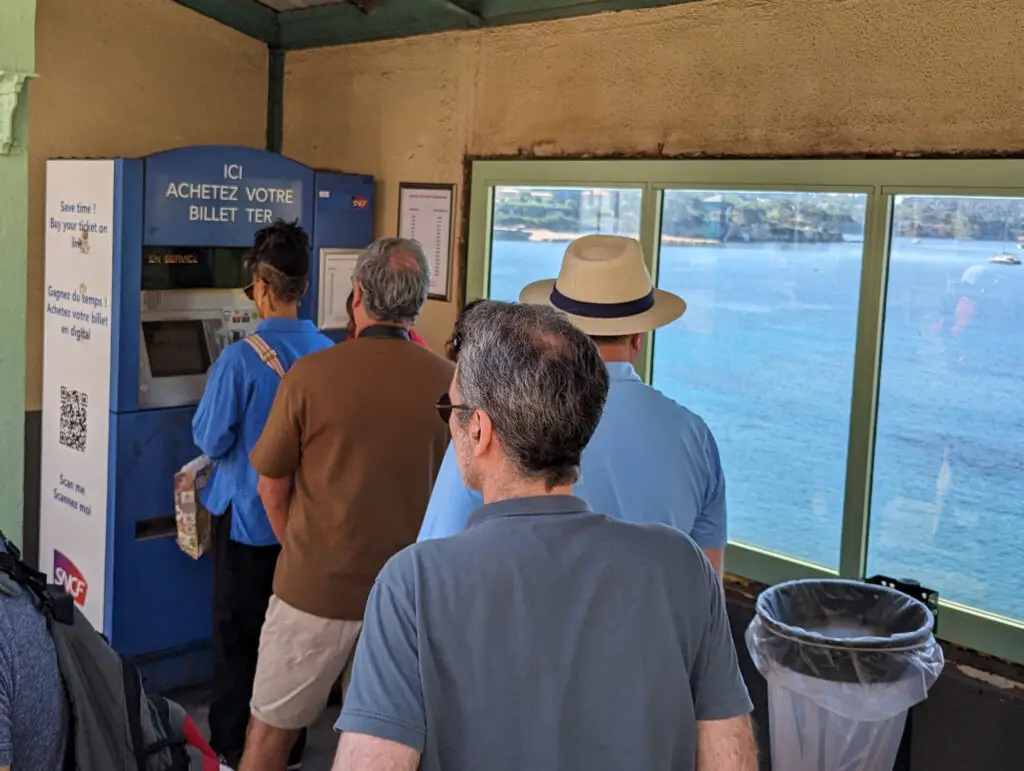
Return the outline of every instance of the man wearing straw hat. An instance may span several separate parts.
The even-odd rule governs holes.
[[[597,510],[627,521],[663,523],[689,534],[702,549],[720,576],[727,534],[725,484],[715,437],[700,417],[642,382],[634,369],[642,335],[677,320],[686,310],[686,303],[674,294],[655,288],[645,264],[640,244],[634,239],[609,235],[586,235],[569,244],[557,279],[538,281],[521,290],[521,303],[550,305],[566,313],[572,322],[595,341],[608,368],[611,384],[606,407],[597,431],[582,457],[581,478],[574,491]],[[479,493],[466,489],[460,477],[453,450],[449,445],[429,503],[419,540],[450,536],[462,530],[471,511],[483,504]]]

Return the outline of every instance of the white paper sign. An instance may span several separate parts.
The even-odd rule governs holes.
[[[452,240],[452,225],[454,194],[454,187],[447,185],[432,186],[428,185],[401,185],[400,190],[399,215],[399,236],[416,240],[423,246],[431,266],[430,297],[447,300],[449,291],[449,268]]]
[[[74,161],[48,161],[46,186],[45,295],[41,462],[40,537],[39,567],[55,582],[64,586],[96,629],[103,630],[107,523],[107,480],[110,408],[111,333],[110,325],[113,284],[113,238],[114,160]]]
[[[325,248],[320,250],[320,273],[318,307],[318,327],[322,330],[345,329],[350,321],[346,306],[347,299],[352,287],[351,277],[361,249],[345,249]]]

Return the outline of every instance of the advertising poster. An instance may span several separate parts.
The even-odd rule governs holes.
[[[42,404],[40,566],[53,582],[63,585],[96,629],[103,630],[107,503],[107,469],[110,409],[111,332],[110,326],[113,278],[114,160],[64,161],[47,162],[46,197],[44,355]]]

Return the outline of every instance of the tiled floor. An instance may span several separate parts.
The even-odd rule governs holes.
[[[330,706],[316,723],[310,732],[302,771],[329,771],[337,745],[337,736],[333,730],[333,723],[337,719],[338,707]],[[204,690],[192,690],[169,695],[183,705],[204,733],[208,736],[207,716],[208,708],[208,693]]]

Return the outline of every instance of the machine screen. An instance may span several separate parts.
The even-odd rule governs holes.
[[[252,250],[244,248],[181,247],[146,247],[143,254],[142,291],[156,291],[172,289],[234,289],[244,287],[248,281],[244,268],[244,260]]]
[[[204,375],[207,371],[211,362],[202,320],[149,321],[142,323],[152,378]]]

